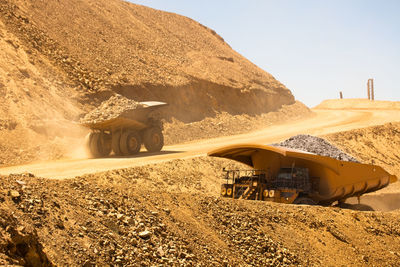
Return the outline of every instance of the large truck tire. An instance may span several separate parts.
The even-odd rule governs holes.
[[[115,155],[118,156],[122,155],[123,154],[120,148],[121,131],[116,131],[112,133],[112,149]]]
[[[157,152],[161,151],[161,150],[164,145],[164,138],[161,129],[158,127],[153,127],[145,130],[143,136],[143,140],[145,148],[150,152]]]
[[[108,134],[102,133],[92,133],[89,137],[90,144],[89,146],[91,155],[96,158],[108,156],[110,154],[111,150],[111,138]]]
[[[124,131],[121,135],[120,142],[120,148],[123,155],[134,155],[138,153],[139,153],[141,146],[141,137],[139,133],[135,131],[130,130],[126,130],[128,131]]]

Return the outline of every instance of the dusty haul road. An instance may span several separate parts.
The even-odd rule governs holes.
[[[400,121],[400,110],[392,107],[388,109],[344,109],[338,110],[327,108],[326,110],[320,107],[313,109],[314,115],[308,118],[287,123],[267,127],[262,130],[246,134],[196,141],[183,144],[168,146],[164,147],[161,153],[153,154],[142,152],[138,155],[133,157],[113,157],[97,159],[89,159],[85,158],[77,159],[68,159],[46,162],[40,162],[32,164],[0,168],[0,174],[5,175],[16,173],[32,173],[36,176],[57,179],[71,178],[86,174],[131,167],[157,163],[174,159],[181,159],[205,155],[209,150],[222,146],[238,143],[248,143],[267,144],[281,141],[294,135],[301,134],[321,135],[376,125],[383,124],[389,122]]]

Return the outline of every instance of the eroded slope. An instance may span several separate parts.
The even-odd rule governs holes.
[[[93,96],[88,98],[103,99],[115,91],[139,101],[148,100],[161,100],[171,104],[170,114],[182,120],[188,121],[199,120],[207,116],[214,115],[216,111],[224,111],[235,114],[240,113],[247,113],[251,114],[275,110],[285,104],[294,104],[294,99],[289,90],[270,75],[253,64],[234,51],[212,30],[188,18],[175,14],[160,11],[118,0],[84,1],[77,0],[59,1],[32,1],[8,0],[1,3],[2,19],[8,28],[35,50],[47,57],[71,79],[81,86],[82,91]],[[88,101],[85,96],[82,101]]]

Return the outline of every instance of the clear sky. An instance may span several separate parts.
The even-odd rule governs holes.
[[[231,47],[260,67],[270,73],[289,88],[297,99],[311,107],[316,105],[324,99],[337,98],[342,90],[345,98],[366,98],[366,86],[368,78],[374,78],[375,92],[375,99],[400,101],[400,0],[232,0],[228,1],[214,0],[191,1],[187,0],[131,0],[131,2],[187,16],[213,29],[224,38]]]

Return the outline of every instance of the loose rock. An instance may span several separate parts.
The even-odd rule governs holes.
[[[356,162],[358,163],[359,161],[350,155],[347,154],[335,146],[331,144],[324,139],[319,137],[308,135],[300,134],[302,135],[297,135],[290,138],[280,143],[272,144],[274,146],[280,146],[304,151],[322,156],[325,156],[344,161]]]
[[[136,101],[127,98],[121,95],[117,94],[112,96],[107,100],[103,102],[99,107],[86,114],[84,118],[82,118],[80,122],[83,124],[99,123],[100,122],[110,120],[116,118],[126,111],[132,110],[143,107],[143,105]]]

